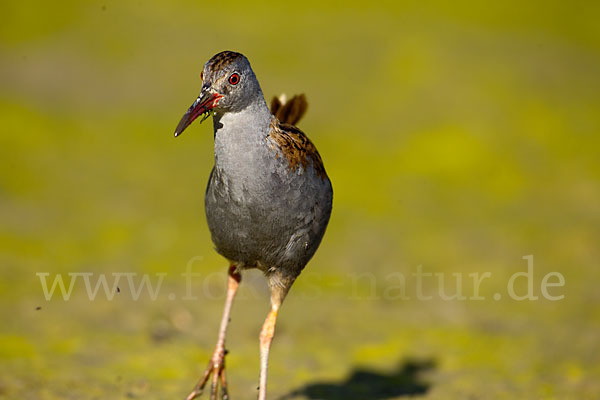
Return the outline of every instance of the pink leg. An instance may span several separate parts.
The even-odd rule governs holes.
[[[279,305],[274,304],[271,309],[263,325],[260,335],[260,365],[259,388],[258,400],[266,400],[267,375],[268,365],[268,360],[271,343],[273,338]]]
[[[241,280],[241,275],[236,271],[236,267],[232,265],[229,269],[228,289],[223,316],[221,322],[217,344],[214,352],[204,373],[202,378],[191,393],[187,396],[186,400],[191,400],[202,394],[204,388],[212,374],[211,391],[210,400],[217,400],[218,383],[220,379],[222,391],[222,399],[227,400],[228,398],[227,387],[225,375],[225,358],[226,352],[225,345],[226,333],[233,301]]]

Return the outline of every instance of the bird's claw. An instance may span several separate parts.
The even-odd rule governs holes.
[[[225,356],[228,352],[223,349],[216,349],[201,380],[198,383],[194,389],[186,398],[186,400],[192,400],[202,395],[205,386],[211,376],[210,400],[217,400],[217,394],[220,380],[221,392],[221,400],[229,400],[229,395],[227,389],[227,383],[225,373]]]
[[[203,391],[204,390],[198,390],[194,389],[186,398],[186,400],[192,400],[197,397],[201,395]]]

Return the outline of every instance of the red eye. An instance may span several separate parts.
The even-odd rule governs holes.
[[[237,73],[233,73],[229,78],[229,83],[233,85],[234,85],[238,84],[240,80],[240,76]]]

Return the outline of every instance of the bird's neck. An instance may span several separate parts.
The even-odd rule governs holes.
[[[263,97],[258,101],[253,102],[247,107],[237,112],[216,113],[213,118],[214,134],[215,165],[217,169],[239,176],[244,176],[249,172],[249,166],[260,165],[257,160],[265,154],[265,139],[269,132],[271,120],[271,115]]]
[[[213,117],[213,125],[215,138],[221,134],[251,136],[262,134],[262,138],[268,130],[271,120],[271,114],[262,95],[258,97],[245,108],[239,111],[234,112],[230,111],[221,113],[216,112]]]

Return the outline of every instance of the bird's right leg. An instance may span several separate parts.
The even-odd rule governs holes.
[[[241,280],[241,275],[237,270],[236,265],[231,265],[229,271],[227,296],[216,347],[212,357],[204,374],[192,392],[187,396],[186,400],[191,400],[202,394],[204,388],[209,379],[212,375],[210,400],[216,400],[219,381],[220,379],[222,399],[225,400],[229,399],[225,373],[225,354],[226,356],[225,341],[227,328],[230,317],[230,313],[233,301]]]

